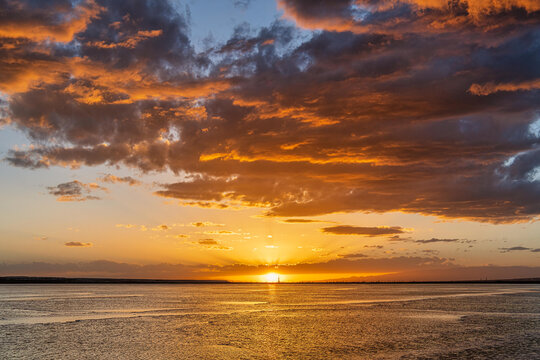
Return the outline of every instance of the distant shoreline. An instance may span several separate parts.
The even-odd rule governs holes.
[[[262,284],[266,282],[235,282],[224,280],[177,280],[155,279],[136,279],[114,278],[78,278],[56,277],[9,276],[0,277],[0,284]],[[362,282],[356,281],[352,282],[342,281],[336,281],[284,282],[279,284],[540,284],[540,278],[520,278],[518,279],[471,280],[441,281],[370,281]]]

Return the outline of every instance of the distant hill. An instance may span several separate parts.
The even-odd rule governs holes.
[[[171,280],[149,279],[127,279],[105,278],[75,278],[53,277],[41,277],[19,276],[7,276],[3,277],[0,277],[0,284],[219,284],[230,283],[225,280]]]

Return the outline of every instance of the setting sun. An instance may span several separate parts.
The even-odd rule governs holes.
[[[271,283],[276,283],[280,281],[280,275],[277,273],[275,273],[271,272],[273,273],[268,273],[265,275],[264,276],[265,281]]]

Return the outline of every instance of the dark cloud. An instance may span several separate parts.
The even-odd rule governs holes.
[[[424,243],[422,244],[431,243],[438,243],[436,242],[451,243],[459,242],[462,240],[458,239],[454,239],[434,238],[430,238],[432,239],[420,240],[414,240],[414,242],[419,243]]]
[[[87,243],[76,241],[72,241],[70,242],[66,242],[64,245],[68,247],[89,247],[93,245],[92,243]]]
[[[421,244],[440,243],[462,243],[460,244],[468,243],[472,243],[477,241],[475,240],[468,239],[448,238],[440,238],[422,239],[418,239],[416,240],[412,238],[408,237],[404,238],[397,235],[395,236],[389,237],[389,239],[387,240],[393,241],[397,241],[412,242]]]
[[[78,201],[93,200],[97,200],[101,198],[90,194],[94,191],[100,190],[101,191],[107,191],[107,189],[98,185],[94,183],[90,183],[86,184],[76,180],[69,182],[60,184],[56,186],[47,188],[50,194],[57,197],[57,201],[63,202]]]
[[[292,19],[300,26],[311,29],[322,29],[330,31],[375,32],[395,32],[400,31],[417,32],[422,30],[430,32],[442,32],[449,29],[466,29],[487,26],[494,28],[514,25],[520,21],[534,20],[540,10],[540,5],[527,0],[515,0],[496,2],[485,0],[474,0],[470,1],[462,0],[453,1],[393,0],[376,1],[370,0],[342,0],[329,2],[304,0],[279,0],[279,4],[285,13],[285,17]]]
[[[538,123],[540,6],[528,0],[493,1],[318,1],[280,0],[285,15],[302,27],[322,30],[305,34],[283,19],[257,30],[241,24],[228,40],[197,53],[191,43],[188,17],[166,2],[59,1],[43,7],[29,1],[15,7],[12,2],[1,3],[0,87],[8,102],[2,106],[3,121],[27,134],[33,147],[8,151],[6,161],[15,166],[30,168],[112,165],[131,167],[144,172],[172,172],[185,175],[181,181],[161,185],[155,194],[181,200],[183,204],[211,208],[250,206],[264,208],[267,216],[306,217],[338,212],[404,212],[495,223],[529,221],[540,215],[540,183],[538,179],[540,135],[536,129]]]
[[[371,237],[387,235],[398,234],[404,233],[404,229],[396,226],[392,227],[365,227],[345,225],[340,225],[336,226],[333,226],[320,229],[325,233],[335,234],[340,235],[358,235]]]
[[[326,222],[321,220],[307,219],[296,218],[292,218],[290,219],[286,219],[282,220],[282,222],[287,223],[311,223]]]
[[[90,0],[73,2],[68,0],[54,0],[41,3],[30,0],[15,1],[3,0],[0,3],[0,37],[17,38],[30,38],[34,40],[53,40],[63,42],[69,42],[75,34],[85,29],[89,22],[96,19],[104,9],[98,5],[95,1]]]
[[[337,255],[341,258],[349,259],[358,258],[363,258],[367,257],[367,255],[360,253],[353,253],[351,254]]]
[[[519,251],[525,251],[536,252],[540,252],[540,248],[531,248],[520,246],[514,246],[516,247],[503,248],[499,248],[500,252],[504,253],[508,252]]]

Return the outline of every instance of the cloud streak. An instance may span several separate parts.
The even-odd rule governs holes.
[[[67,247],[90,247],[94,244],[88,242],[88,243],[76,241],[69,241],[71,242],[66,242],[64,245]]]
[[[532,252],[535,253],[540,252],[540,248],[531,248],[520,246],[513,246],[515,247],[503,248],[499,248],[500,252],[504,253],[517,251],[521,252],[522,251]]]
[[[405,232],[403,228],[397,226],[389,227],[365,227],[345,225],[337,225],[339,226],[334,226],[322,228],[321,231],[325,233],[337,235],[357,235],[371,237],[375,237],[380,236],[401,234]]]

